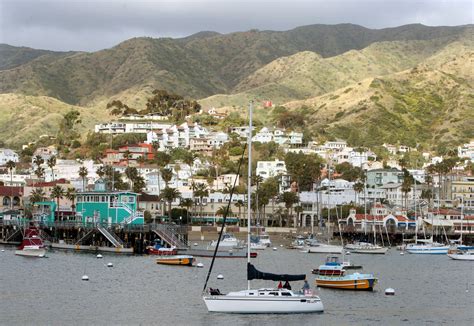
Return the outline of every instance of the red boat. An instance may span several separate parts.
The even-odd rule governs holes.
[[[22,243],[19,247],[15,252],[16,255],[26,256],[39,257],[44,257],[45,253],[45,246],[39,234],[39,229],[33,226],[29,226],[25,231]]]
[[[146,249],[148,254],[153,255],[169,256],[173,255],[177,255],[178,251],[175,247],[171,248],[159,247],[148,246]]]

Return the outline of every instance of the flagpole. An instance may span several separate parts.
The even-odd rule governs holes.
[[[248,140],[247,138],[248,144],[248,179],[247,183],[248,187],[247,194],[247,203],[248,207],[247,212],[247,265],[251,264],[250,263],[250,239],[251,229],[250,225],[251,217],[251,180],[252,168],[251,164],[252,140],[252,119],[253,101],[250,101],[249,106],[249,125]],[[248,290],[250,290],[250,280],[248,280]]]

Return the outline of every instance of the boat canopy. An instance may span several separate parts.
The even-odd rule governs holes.
[[[248,263],[247,266],[247,280],[259,279],[277,281],[294,281],[305,280],[307,275],[303,274],[292,275],[286,274],[275,274],[262,272],[257,270],[252,264]]]

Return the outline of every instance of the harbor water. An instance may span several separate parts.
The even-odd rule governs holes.
[[[454,261],[443,255],[401,255],[393,248],[385,255],[346,255],[354,264],[364,266],[362,272],[373,272],[379,279],[375,292],[358,292],[317,289],[325,307],[324,314],[276,315],[233,315],[208,313],[201,297],[201,293],[210,262],[210,258],[196,258],[205,268],[157,265],[153,256],[125,256],[105,254],[102,260],[91,254],[56,251],[47,253],[48,258],[34,258],[14,256],[14,248],[2,247],[5,251],[0,253],[0,325],[166,325],[474,325],[474,266],[472,262]],[[324,262],[326,254],[308,254],[282,248],[275,251],[268,248],[252,261],[259,270],[277,273],[305,273],[314,289],[314,278],[310,271]],[[223,292],[246,289],[246,259],[218,259],[208,285]],[[275,282],[254,281],[252,287],[273,287]],[[386,296],[383,291],[387,288],[395,288],[395,296]],[[293,290],[302,288],[302,282],[293,282]],[[89,276],[89,281],[80,280],[84,274]],[[217,274],[223,274],[224,280],[217,280]],[[113,267],[106,267],[109,262],[113,262]]]

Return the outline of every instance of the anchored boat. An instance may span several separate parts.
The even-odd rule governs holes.
[[[375,278],[373,274],[366,274],[354,273],[349,275],[341,276],[327,276],[317,275],[315,282],[318,287],[347,290],[366,291],[373,291],[374,287],[377,282],[377,278]]]
[[[388,248],[380,246],[375,244],[364,242],[357,242],[353,244],[347,244],[344,249],[350,250],[351,253],[368,254],[385,254],[388,250]]]
[[[26,229],[21,245],[15,252],[16,255],[34,257],[44,257],[46,252],[44,244],[39,234],[39,230],[33,226],[31,226]]]
[[[158,264],[171,265],[175,265],[192,266],[195,261],[194,257],[190,255],[176,255],[174,256],[163,256],[156,259],[156,263]]]
[[[345,270],[341,263],[339,262],[339,258],[336,256],[327,256],[325,264],[321,265],[320,265],[318,269],[314,269],[313,268],[312,273],[317,275],[332,276],[343,276],[345,272]]]

